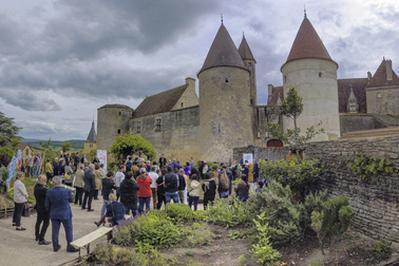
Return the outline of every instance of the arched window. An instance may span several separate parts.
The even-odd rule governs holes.
[[[268,139],[266,146],[269,147],[283,147],[283,144],[281,140],[277,139],[270,139],[269,141]]]

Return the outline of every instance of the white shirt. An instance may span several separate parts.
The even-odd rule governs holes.
[[[19,203],[23,203],[27,202],[28,198],[28,194],[25,186],[20,180],[16,180],[14,183],[14,202]]]
[[[148,174],[151,178],[152,182],[151,184],[151,188],[157,188],[157,185],[156,180],[158,179],[159,175],[155,172],[149,172]]]
[[[115,180],[115,186],[119,188],[121,183],[124,179],[125,178],[125,174],[122,172],[118,171],[118,173],[117,171],[114,178]]]

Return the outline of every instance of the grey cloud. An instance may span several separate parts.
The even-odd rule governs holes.
[[[7,103],[11,105],[19,107],[24,110],[31,111],[57,111],[61,110],[60,106],[52,99],[45,95],[40,95],[36,92],[37,93],[28,92],[29,88],[25,88],[24,90],[8,90],[0,89],[0,97]]]

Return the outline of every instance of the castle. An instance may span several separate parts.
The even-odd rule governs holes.
[[[212,161],[229,162],[232,158],[232,148],[252,145],[263,146],[279,146],[283,144],[268,133],[266,125],[270,123],[278,123],[286,129],[293,127],[292,122],[281,115],[280,105],[285,93],[293,86],[303,99],[304,108],[296,124],[303,130],[322,121],[324,132],[316,137],[313,141],[338,139],[343,134],[353,131],[399,125],[395,116],[399,114],[399,78],[393,70],[391,61],[384,59],[373,76],[369,71],[366,78],[337,79],[338,64],[331,58],[321,39],[305,14],[304,18],[292,46],[286,61],[282,66],[283,86],[268,85],[268,105],[257,105],[256,70],[256,60],[244,35],[238,50],[222,21],[198,76],[199,84],[199,98],[196,94],[194,78],[186,78],[184,85],[145,98],[135,110],[128,106],[117,104],[108,104],[98,108],[97,141],[97,149],[109,149],[116,135],[128,133],[140,134],[153,143],[158,153],[174,159],[185,160],[190,158]]]

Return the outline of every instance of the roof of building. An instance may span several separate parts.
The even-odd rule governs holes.
[[[374,87],[390,85],[399,85],[399,79],[397,75],[392,68],[392,61],[390,60],[385,60],[385,58],[384,58],[374,74],[371,79],[368,87]],[[390,66],[392,70],[392,80],[387,80],[387,63],[391,65]]]
[[[98,108],[98,109],[109,108],[121,108],[128,109],[132,109],[132,108],[126,105],[120,104],[107,104],[105,105],[104,105]]]
[[[243,35],[242,40],[238,49],[238,51],[240,55],[243,60],[252,60],[256,62],[256,61],[249,46],[247,41],[245,37],[245,35]]]
[[[186,89],[188,84],[183,85],[163,92],[145,98],[136,109],[135,114],[134,112],[134,117],[143,117],[149,115],[171,111]]]
[[[305,15],[301,25],[296,36],[287,59],[286,63],[296,60],[301,59],[312,59],[310,58],[328,60],[334,62],[331,58],[327,50],[319,36],[310,21]]]
[[[283,86],[272,87],[272,94],[270,95],[268,95],[268,100],[267,105],[270,106],[275,106],[277,103],[279,98],[281,101],[283,98]]]
[[[245,70],[245,67],[241,57],[232,39],[227,30],[223,24],[221,24],[210,48],[206,58],[202,67],[198,74],[198,75],[203,71],[213,67],[220,66],[230,66],[244,68]]]
[[[352,88],[358,104],[360,113],[367,113],[366,91],[365,89],[368,83],[368,78],[351,78],[349,79],[338,79],[338,88],[339,108],[339,112],[344,113],[349,112],[348,107],[348,101],[350,94]]]
[[[86,141],[89,142],[96,142],[96,137],[95,124],[93,120],[92,124],[89,134]]]

